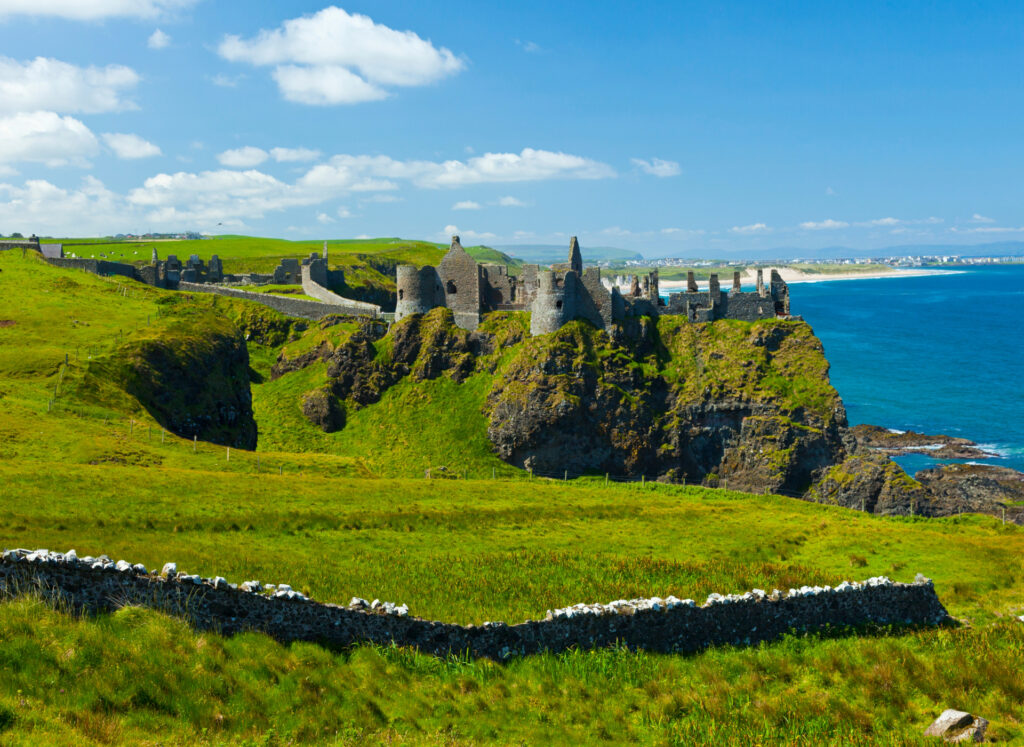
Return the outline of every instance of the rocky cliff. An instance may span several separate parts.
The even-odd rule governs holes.
[[[381,323],[365,323],[349,335],[325,336],[296,355],[282,354],[271,372],[275,379],[321,363],[326,374],[321,384],[303,394],[301,406],[308,421],[326,433],[345,428],[350,412],[374,406],[393,385],[445,378],[457,384],[485,375],[490,387],[477,407],[456,414],[463,418],[485,418],[489,447],[505,462],[541,473],[606,473],[667,481],[721,483],[740,490],[801,495],[856,451],[856,440],[849,434],[843,404],[828,380],[828,364],[820,342],[806,322],[774,320],[693,324],[677,317],[638,318],[610,333],[576,321],[549,335],[529,337],[524,313],[493,314],[472,334],[453,326],[449,310],[437,309],[426,315],[413,315],[387,329]],[[881,481],[897,506],[910,505],[903,493],[914,486],[883,470]]]

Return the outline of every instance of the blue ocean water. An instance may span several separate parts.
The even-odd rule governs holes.
[[[968,269],[961,273],[914,277],[799,283],[790,284],[792,312],[804,317],[821,339],[831,366],[831,380],[846,405],[850,424],[869,423],[890,428],[969,438],[1002,456],[985,462],[1024,471],[1024,265],[998,265]],[[898,461],[911,473],[937,462],[925,456],[899,457]]]

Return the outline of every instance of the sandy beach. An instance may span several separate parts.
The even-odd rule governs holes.
[[[821,273],[806,273],[790,267],[775,268],[786,283],[806,283],[869,279],[885,279],[952,274],[959,274],[960,270],[908,269],[899,269],[853,272]],[[659,287],[662,292],[686,289],[686,280],[660,280]],[[726,290],[732,288],[732,272],[725,268],[719,274],[721,287]],[[741,277],[742,286],[756,285],[756,270],[747,270]],[[772,268],[766,266],[763,271],[765,283],[769,281]],[[698,281],[698,287],[707,288],[707,280]]]

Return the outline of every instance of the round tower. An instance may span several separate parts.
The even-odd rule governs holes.
[[[531,314],[531,335],[545,334],[556,331],[567,322],[575,318],[575,272],[561,276],[551,271],[542,271],[538,273],[538,289],[530,308]]]
[[[444,292],[438,275],[435,268],[428,266],[418,269],[411,265],[397,265],[396,271],[397,299],[395,313],[396,322],[409,314],[425,313],[438,306],[444,306]]]

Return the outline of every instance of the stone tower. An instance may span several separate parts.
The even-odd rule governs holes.
[[[531,335],[545,334],[556,331],[569,321],[575,318],[575,304],[577,292],[577,274],[570,272],[565,274],[563,279],[553,271],[543,271],[538,273],[538,289],[531,305]]]
[[[583,274],[583,263],[580,248],[576,236],[572,236],[570,241],[569,262],[569,269],[576,272],[580,278]]]
[[[461,247],[460,236],[452,236],[451,249],[442,259],[438,267],[438,274],[443,285],[445,296],[445,305],[452,310],[456,325],[466,330],[475,330],[479,324],[482,301],[481,282],[481,270],[479,264]]]
[[[395,312],[395,320],[397,321],[409,315],[426,313],[436,307],[445,305],[445,295],[440,278],[435,268],[428,266],[418,269],[411,265],[397,265],[396,270],[397,298]]]

